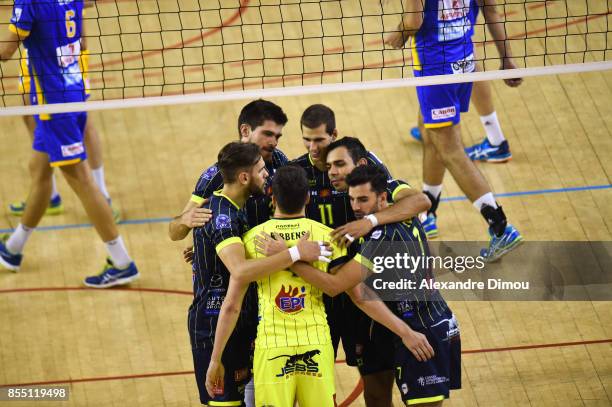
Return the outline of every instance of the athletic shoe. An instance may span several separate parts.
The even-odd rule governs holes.
[[[56,195],[55,197],[51,199],[48,206],[45,211],[45,215],[58,215],[63,213],[64,209],[60,195]],[[18,216],[22,216],[25,210],[26,202],[22,201],[20,202],[14,202],[9,205],[9,211],[11,215]]]
[[[499,237],[495,236],[489,227],[489,233],[491,237],[490,243],[488,249],[482,249],[480,254],[484,258],[486,262],[494,262],[515,248],[522,243],[523,239],[518,230],[508,223],[503,234]]]
[[[421,142],[422,142],[422,136],[419,127],[414,127],[410,129],[410,134],[416,141]]]
[[[107,288],[119,285],[125,285],[139,278],[139,273],[134,262],[131,262],[126,268],[122,269],[117,268],[112,262],[110,258],[107,258],[107,262],[99,275],[86,277],[83,283],[87,286],[95,288]]]
[[[486,137],[482,142],[474,145],[465,149],[466,153],[471,160],[476,161],[483,161],[497,163],[503,163],[509,161],[512,157],[507,139],[498,146],[493,146]]]
[[[10,253],[6,247],[6,242],[10,236],[7,234],[0,236],[0,265],[9,270],[16,272],[19,270],[21,262],[23,258],[23,254],[14,254]]]
[[[438,230],[436,222],[437,220],[436,216],[432,214],[428,214],[426,219],[422,224],[424,230],[428,239],[435,239],[438,235]]]

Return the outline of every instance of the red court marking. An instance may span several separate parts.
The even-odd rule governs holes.
[[[485,353],[496,352],[511,351],[522,350],[526,350],[546,348],[575,346],[597,344],[612,343],[612,339],[602,339],[600,340],[581,341],[575,342],[568,342],[545,344],[541,344],[518,346],[513,347],[493,348],[486,349],[464,350],[460,353],[465,354]]]
[[[353,403],[352,402],[356,400],[363,391],[363,380],[364,379],[360,378],[356,386],[353,390],[347,397],[344,401],[339,404],[338,407],[346,407]]]
[[[220,26],[216,27],[204,32],[201,34],[165,47],[159,49],[146,51],[123,58],[123,57],[98,64],[90,64],[91,68],[96,68],[105,67],[140,59],[144,60],[144,58],[157,54],[162,53],[164,50],[181,48],[187,45],[198,41],[216,33],[235,22],[244,12],[248,6],[250,0],[241,0],[239,9],[226,20],[222,22]]]

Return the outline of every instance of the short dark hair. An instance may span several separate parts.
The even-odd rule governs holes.
[[[279,209],[286,214],[294,214],[300,212],[306,204],[309,192],[309,188],[307,176],[305,170],[301,167],[294,165],[287,165],[276,170],[272,183],[272,191]]]
[[[315,129],[325,123],[325,130],[327,134],[331,135],[336,128],[335,115],[332,109],[322,104],[313,104],[306,109],[303,113],[300,120],[300,126],[309,128],[310,129]]]
[[[222,175],[224,184],[227,184],[235,182],[239,173],[242,171],[249,170],[260,160],[261,156],[259,148],[256,144],[251,143],[231,142],[223,147],[218,154],[218,158],[217,165]]]
[[[362,165],[355,168],[346,178],[346,182],[349,187],[353,187],[365,184],[370,183],[372,190],[378,194],[382,193],[387,191],[387,174],[380,165]]]
[[[253,131],[257,127],[262,125],[267,120],[271,120],[280,125],[285,125],[288,120],[287,116],[279,106],[269,101],[260,99],[251,102],[244,106],[241,111],[238,120],[238,132],[240,138],[240,126],[243,124],[248,124]]]
[[[356,165],[360,159],[367,159],[368,152],[365,147],[360,141],[360,140],[354,137],[344,137],[340,139],[333,142],[328,146],[327,151],[328,154],[335,149],[341,147],[345,147]]]

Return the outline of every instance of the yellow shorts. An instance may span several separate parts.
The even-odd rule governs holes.
[[[300,407],[334,407],[335,392],[334,373],[334,352],[331,344],[325,345],[313,345],[294,347],[261,349],[256,346],[254,354],[254,377],[256,406],[293,406],[295,401],[298,401]]]

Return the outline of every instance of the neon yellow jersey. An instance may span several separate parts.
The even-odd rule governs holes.
[[[323,291],[307,283],[289,270],[281,270],[264,279],[257,281],[258,295],[258,313],[259,321],[255,346],[262,348],[270,348],[325,344],[331,342],[323,298]],[[252,259],[264,256],[256,253],[254,239],[260,232],[279,233],[291,248],[306,232],[310,232],[310,240],[331,242],[330,234],[332,229],[320,223],[303,217],[283,219],[274,218],[249,230],[243,237],[247,259]],[[316,262],[312,265],[324,272],[348,261],[347,249],[332,245],[332,263]]]

